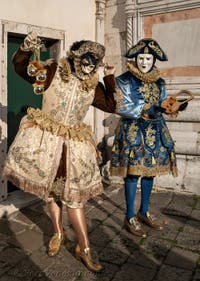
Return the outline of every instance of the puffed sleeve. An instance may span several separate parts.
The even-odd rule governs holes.
[[[133,79],[131,81],[129,72],[127,72],[117,77],[116,81],[117,83],[117,87],[115,95],[115,99],[117,103],[116,109],[116,113],[124,118],[137,119],[141,117],[145,103],[143,98],[142,98],[140,94],[138,94],[136,90],[138,88],[133,84],[135,83]]]
[[[32,55],[32,51],[25,51],[20,48],[14,53],[12,60],[15,72],[29,83],[34,84],[36,80],[36,78],[28,75],[27,72],[27,67],[29,63],[30,59]],[[45,90],[49,87],[54,76],[55,72],[57,68],[57,63],[54,59],[50,59],[44,62],[44,67],[47,71],[47,78],[45,82],[45,87],[44,85]]]
[[[92,104],[93,106],[106,112],[113,113],[115,113],[116,105],[115,99],[114,98],[114,94],[116,87],[114,75],[108,75],[104,77],[104,86],[100,81],[96,87],[95,92],[95,96]]]

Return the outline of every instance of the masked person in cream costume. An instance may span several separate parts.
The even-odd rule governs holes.
[[[98,166],[94,137],[90,127],[82,122],[91,104],[92,105],[107,112],[115,112],[115,104],[113,93],[115,89],[114,68],[109,66],[104,69],[104,85],[98,81],[97,71],[102,62],[106,50],[101,44],[87,40],[82,40],[72,44],[67,57],[61,59],[58,64],[53,58],[43,63],[46,77],[44,87],[42,109],[28,108],[26,116],[22,119],[18,133],[9,150],[4,169],[4,173],[8,179],[25,191],[35,194],[47,202],[55,233],[49,243],[48,254],[52,256],[56,255],[65,239],[65,235],[62,223],[62,208],[66,207],[68,215],[78,238],[78,243],[75,249],[75,255],[77,259],[82,260],[88,269],[96,272],[102,269],[101,263],[93,258],[90,247],[84,210],[84,204],[88,199],[102,193],[102,187],[101,178]],[[14,55],[13,60],[15,71],[28,82],[32,84],[36,93],[41,90],[37,72],[35,76],[28,76],[27,70],[37,37],[36,32],[30,32],[19,49]]]

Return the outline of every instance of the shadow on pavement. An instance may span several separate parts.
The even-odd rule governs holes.
[[[29,255],[28,251],[24,250],[21,244],[18,240],[18,236],[25,231],[24,226],[20,225],[15,221],[10,221],[7,217],[6,212],[2,218],[1,217],[0,224],[1,233],[0,235],[1,239],[0,240],[0,281],[28,281],[33,280],[48,281],[52,280],[45,275],[44,269],[42,269],[32,261]]]
[[[96,214],[96,217],[91,216],[90,235],[90,240],[92,245],[99,254],[100,260],[104,266],[104,270],[96,276],[97,279],[105,281],[109,280],[116,281],[124,280],[129,281],[163,281],[176,281],[180,280],[182,281],[197,280],[195,279],[191,279],[198,267],[198,261],[200,252],[193,252],[186,248],[184,249],[175,244],[175,240],[166,238],[162,236],[163,233],[158,231],[152,230],[147,227],[144,229],[149,230],[147,238],[141,239],[132,235],[122,228],[125,210],[122,205],[109,198],[105,194],[100,197],[104,200],[105,205],[109,202],[113,207],[112,211],[108,211],[108,209],[104,207],[104,203],[99,204],[93,199],[92,203],[95,207],[94,213]],[[173,228],[173,224],[172,226],[167,226],[167,228]],[[193,219],[190,215],[187,219]],[[177,229],[176,238],[179,233]],[[102,221],[103,213],[105,218]],[[166,209],[163,208],[163,214]],[[172,233],[175,230],[171,229]]]

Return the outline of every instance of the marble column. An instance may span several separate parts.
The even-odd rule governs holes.
[[[104,28],[105,8],[106,0],[95,0],[96,6],[96,25],[95,23],[96,29],[95,36],[95,40],[103,45],[104,45],[104,38],[105,32]],[[94,131],[97,138],[98,143],[101,141],[104,135],[104,128],[102,124],[104,117],[104,112],[95,108],[94,111]],[[102,80],[103,74],[103,69],[100,69],[99,73],[99,77],[101,81]]]
[[[128,49],[134,44],[137,42],[137,30],[136,13],[136,1],[134,0],[126,0],[125,5],[126,22],[127,40],[127,49]]]

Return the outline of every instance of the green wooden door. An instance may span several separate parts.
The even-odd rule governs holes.
[[[15,73],[12,63],[12,57],[14,53],[19,47],[22,42],[23,42],[23,38],[12,36],[8,36],[8,44],[7,63],[8,67],[7,80],[8,85],[7,112],[8,135],[8,139],[7,143],[9,148],[18,130],[20,121],[22,117],[26,114],[27,107],[31,106],[35,108],[41,108],[42,100],[42,95],[36,95],[34,94],[32,85],[27,82],[22,78]],[[41,60],[45,60],[49,58],[50,54],[50,50],[48,48],[47,51],[41,53]],[[18,189],[9,182],[8,183],[8,192]]]

